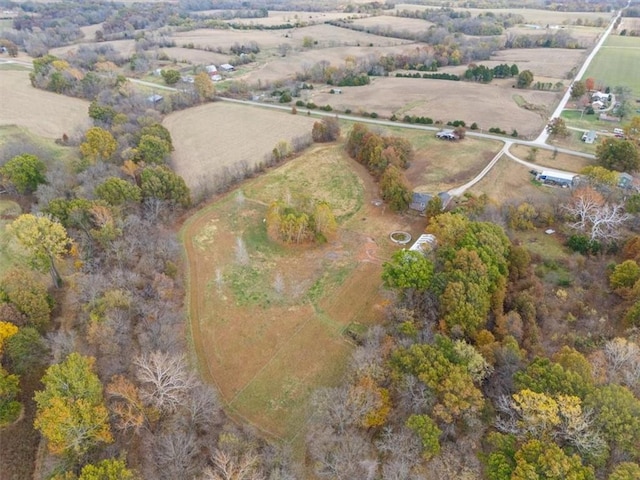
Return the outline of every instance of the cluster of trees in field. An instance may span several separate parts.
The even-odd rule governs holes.
[[[482,65],[470,64],[465,72],[463,76],[465,80],[469,80],[484,83],[489,83],[494,78],[508,78],[518,76],[520,71],[517,65],[513,63],[510,67],[508,64],[501,64],[491,68]]]
[[[274,201],[269,207],[266,218],[268,236],[273,240],[291,244],[297,244],[309,242],[325,242],[333,238],[337,230],[337,223],[331,207],[327,202],[314,200],[308,197],[302,196],[288,201],[282,200]]]
[[[473,36],[493,36],[502,35],[507,28],[523,23],[525,21],[523,16],[517,13],[497,14],[492,12],[482,13],[474,16],[468,11],[458,11],[448,8],[442,8],[440,9],[427,9],[410,11],[406,9],[397,12],[397,16],[407,18],[416,18],[425,20],[450,31]]]
[[[432,216],[425,231],[434,235],[438,244],[431,252],[397,251],[383,267],[383,283],[395,293],[395,300],[388,310],[388,325],[374,328],[361,338],[342,386],[317,391],[315,397],[316,414],[307,439],[307,451],[320,478],[450,479],[471,478],[510,480],[527,478],[632,480],[640,476],[640,382],[640,347],[636,329],[628,329],[624,339],[616,328],[598,342],[549,342],[546,317],[556,314],[546,298],[567,299],[567,291],[546,283],[527,248],[511,242],[500,225],[470,218],[489,214],[487,200],[471,199],[461,213],[444,213]],[[610,296],[608,282],[618,295],[631,295],[628,305],[633,305],[640,270],[635,261],[625,260],[607,274],[595,258],[593,266],[584,261],[579,268],[598,272],[602,298],[590,300],[594,305]],[[509,208],[509,231],[529,228],[528,222],[545,220],[530,213],[532,206],[523,204]],[[637,254],[638,237],[631,238],[624,250],[624,258]],[[633,328],[618,317],[607,321]],[[594,283],[593,276],[583,281]]]
[[[402,170],[407,168],[412,160],[414,153],[412,145],[405,139],[401,137],[383,135],[370,131],[366,125],[357,123],[352,128],[348,135],[345,147],[349,156],[365,166],[373,176],[379,180],[381,196],[394,211],[402,212],[407,209],[411,200],[411,191]]]

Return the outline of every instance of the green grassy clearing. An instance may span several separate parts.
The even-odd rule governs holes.
[[[241,188],[202,210],[186,222],[182,235],[184,241],[193,245],[193,258],[189,258],[193,342],[204,368],[211,374],[228,406],[230,412],[277,438],[294,441],[303,429],[308,415],[308,401],[310,393],[321,385],[333,385],[342,375],[352,346],[342,333],[354,316],[360,316],[363,303],[359,297],[376,298],[380,275],[367,274],[363,283],[355,254],[360,246],[358,235],[347,235],[331,245],[283,246],[269,240],[264,221],[268,203],[276,199],[308,194],[336,206],[340,224],[348,223],[363,207],[364,187],[342,150],[342,146],[313,148],[300,157],[262,176],[244,183]],[[332,308],[328,299],[339,299],[342,308]],[[238,254],[240,241],[246,251],[246,258]],[[353,285],[361,287],[356,293]]]
[[[626,86],[631,89],[635,97],[640,97],[640,38],[634,37],[610,36],[605,42],[603,46],[593,60],[585,73],[584,78],[594,78],[597,84],[603,84],[612,88],[616,86]]]

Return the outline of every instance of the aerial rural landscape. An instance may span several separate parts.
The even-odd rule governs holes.
[[[403,0],[161,0],[108,2],[100,0],[0,1],[0,480],[640,480],[640,3],[633,0]]]

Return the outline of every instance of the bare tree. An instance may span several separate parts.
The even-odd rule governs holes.
[[[263,480],[267,479],[259,467],[258,458],[253,454],[249,453],[245,453],[239,456],[235,456],[230,453],[220,449],[216,449],[211,456],[211,460],[212,466],[206,469],[203,473],[203,480]]]
[[[136,375],[142,386],[140,394],[143,401],[161,411],[169,413],[174,413],[183,402],[194,386],[194,378],[183,357],[158,351],[154,351],[149,354],[140,356],[135,359]]]
[[[571,202],[562,206],[563,210],[573,217],[574,221],[569,223],[570,228],[581,232],[589,236],[591,240],[613,240],[619,238],[621,234],[620,229],[632,216],[625,213],[623,204],[606,203],[602,195],[591,188],[586,187],[575,191]]]
[[[154,456],[161,478],[169,480],[173,480],[177,478],[192,478],[201,471],[202,463],[199,457],[199,448],[196,436],[194,432],[177,428],[173,428],[170,432],[157,436],[153,443]]]

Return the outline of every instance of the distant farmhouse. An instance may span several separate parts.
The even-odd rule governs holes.
[[[582,141],[583,141],[587,144],[593,144],[596,139],[597,139],[597,135],[595,131],[593,130],[589,130],[591,131],[585,132],[582,136]]]

